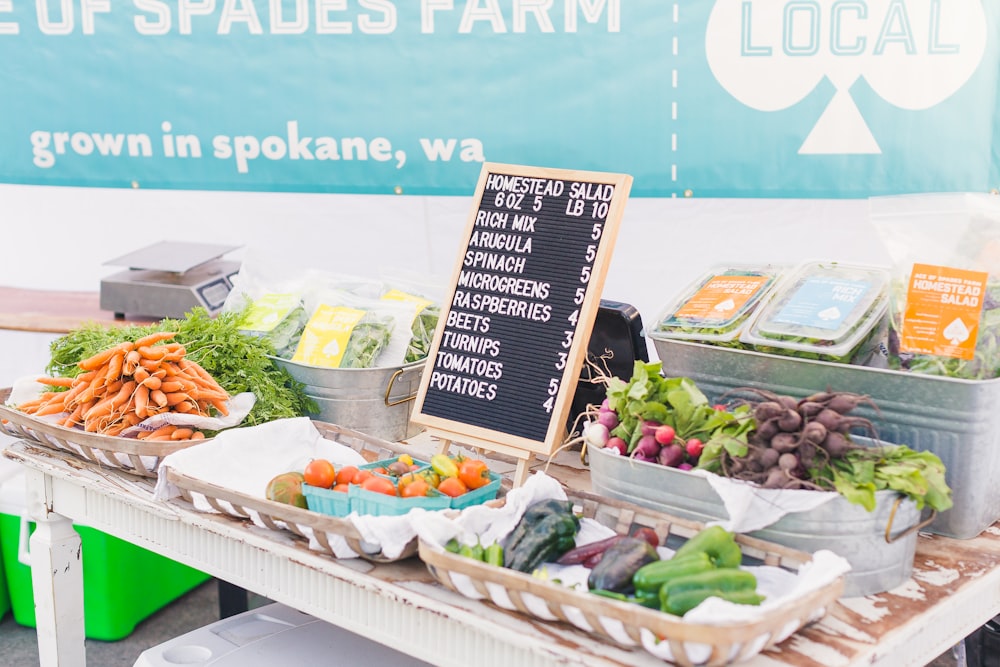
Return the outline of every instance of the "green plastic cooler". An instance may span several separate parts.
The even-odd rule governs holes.
[[[87,638],[108,641],[120,640],[131,634],[138,623],[208,579],[209,575],[87,526],[76,525],[76,529],[81,538],[83,558],[85,632]],[[22,520],[25,498],[24,473],[20,471],[0,486],[0,564],[6,571],[6,587],[9,591],[9,605],[17,624],[35,628],[34,602],[30,566],[26,564],[28,536],[34,527],[33,523]]]
[[[9,592],[2,558],[0,558],[0,621],[2,621],[11,610],[11,601]],[[8,480],[23,474],[19,466],[21,465],[0,456],[0,489],[4,486]],[[0,536],[0,550],[2,550],[2,536]],[[3,443],[0,441],[0,452],[3,448]]]

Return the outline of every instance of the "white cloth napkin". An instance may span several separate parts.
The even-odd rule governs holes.
[[[787,514],[809,511],[839,497],[839,493],[810,490],[792,489],[766,489],[738,480],[734,480],[702,470],[692,470],[685,473],[706,478],[713,490],[721,497],[729,519],[714,522],[733,532],[747,533],[762,529],[775,523]]]
[[[365,460],[357,451],[345,445],[323,438],[309,417],[276,420],[255,426],[223,431],[210,441],[169,454],[160,463],[161,472],[170,468],[187,476],[255,497],[264,498],[267,482],[280,473],[295,470],[301,471],[311,458],[327,458],[336,466],[365,464]],[[162,473],[157,479],[154,495],[157,499],[164,500],[181,495]],[[197,508],[204,511],[212,511],[209,504],[205,503]]]

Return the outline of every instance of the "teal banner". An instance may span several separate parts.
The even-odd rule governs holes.
[[[179,189],[470,195],[483,161],[631,174],[633,197],[862,197],[913,192],[984,191],[1000,187],[1000,50],[1000,3],[989,0],[319,0],[0,0],[0,183]]]

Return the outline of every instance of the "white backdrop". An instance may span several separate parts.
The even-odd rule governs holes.
[[[248,253],[273,253],[275,260],[374,278],[389,267],[450,279],[472,202],[470,197],[388,196],[141,190],[0,185],[0,214],[4,260],[0,264],[0,285],[47,290],[98,291],[101,278],[123,269],[103,263],[163,239],[241,245],[226,258],[239,260]],[[674,294],[714,264],[737,262],[794,263],[811,258],[887,265],[890,258],[868,222],[868,200],[738,199],[668,199],[634,198],[628,200],[602,298],[630,303],[638,309],[645,325],[651,323]],[[38,371],[45,361],[49,336],[0,331],[0,375],[9,379]]]

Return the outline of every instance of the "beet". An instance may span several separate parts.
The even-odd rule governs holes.
[[[776,450],[779,454],[795,450],[797,448],[800,439],[798,435],[794,433],[778,433],[772,438],[770,443],[772,449]]]
[[[816,423],[820,424],[828,431],[839,431],[843,420],[843,415],[829,408],[825,408],[812,418],[811,423]]]
[[[765,470],[776,466],[781,453],[775,449],[769,448],[761,451],[759,455],[759,459],[762,465]]]
[[[785,408],[781,404],[776,401],[763,401],[755,406],[753,412],[754,418],[759,425],[773,418],[779,417],[785,412]]]
[[[838,459],[842,458],[852,449],[853,445],[844,434],[833,432],[829,432],[821,445],[826,452],[834,459]]]
[[[834,395],[826,404],[826,407],[841,414],[847,414],[861,404],[867,404],[877,409],[877,407],[869,396],[846,392],[842,392]]]
[[[784,411],[782,415],[777,418],[777,424],[779,429],[784,432],[795,432],[802,426],[802,417],[797,411],[789,409]]]
[[[803,426],[801,433],[803,441],[818,445],[824,441],[829,430],[821,423],[817,421],[812,421]]]

